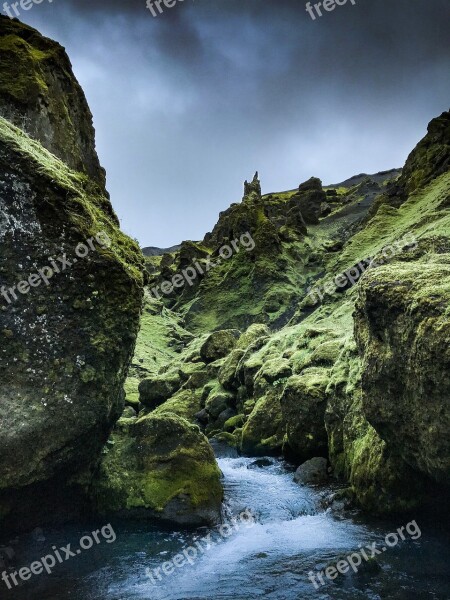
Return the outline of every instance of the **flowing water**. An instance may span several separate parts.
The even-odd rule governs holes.
[[[100,537],[101,543],[56,567],[50,576],[35,576],[10,592],[0,580],[0,599],[39,600],[254,600],[265,598],[272,600],[341,600],[378,599],[401,600],[450,600],[449,558],[450,543],[444,530],[416,519],[422,535],[415,541],[408,535],[394,547],[387,549],[377,560],[381,568],[361,568],[356,574],[352,571],[315,588],[307,573],[322,569],[366,545],[384,546],[384,536],[409,522],[405,516],[394,521],[370,522],[358,515],[339,517],[321,507],[319,491],[294,484],[290,467],[275,459],[257,460],[249,458],[218,458],[224,475],[226,498],[224,519],[228,526],[211,530],[177,531],[136,523],[112,522],[117,539],[109,544]],[[28,565],[51,551],[53,545],[78,547],[79,538],[107,523],[94,523],[81,527],[75,525],[56,531],[45,531],[43,537],[29,536],[17,545],[20,567]],[[165,567],[169,575],[164,574],[161,566],[186,550],[184,565]]]

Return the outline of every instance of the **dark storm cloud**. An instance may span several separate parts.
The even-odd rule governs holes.
[[[265,191],[290,188],[314,174],[328,181],[339,181],[361,171],[369,172],[401,165],[432,117],[448,108],[450,95],[448,26],[450,19],[449,0],[358,0],[312,21],[306,12],[304,0],[184,0],[154,19],[142,0],[65,0],[57,1],[36,6],[22,18],[66,46],[95,117],[99,153],[108,173],[108,183],[114,204],[126,230],[145,245],[170,245],[184,238],[199,238],[216,223],[217,214],[242,195],[242,180],[259,168]]]

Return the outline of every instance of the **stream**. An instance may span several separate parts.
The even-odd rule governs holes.
[[[307,577],[311,571],[320,571],[366,546],[383,547],[385,536],[414,519],[402,516],[390,521],[370,520],[357,513],[340,516],[322,507],[320,490],[294,484],[292,468],[280,460],[236,457],[219,457],[218,461],[223,473],[226,496],[223,529],[174,530],[158,526],[112,520],[116,541],[108,543],[101,537],[100,543],[55,567],[51,575],[35,575],[28,581],[9,591],[0,580],[0,599],[39,600],[254,600],[261,598],[276,600],[333,599],[450,600],[449,557],[450,544],[447,531],[417,517],[416,539],[405,533],[406,538],[377,557],[378,566],[367,569],[365,560],[358,571],[339,575],[334,581],[324,579],[326,585],[317,584],[317,589]],[[19,567],[27,566],[50,552],[53,545],[60,547],[70,543],[76,548],[81,537],[107,523],[85,523],[22,537],[16,547]],[[173,558],[181,563],[180,555],[185,557],[183,566],[174,566]],[[168,562],[170,566],[166,575],[161,566]]]

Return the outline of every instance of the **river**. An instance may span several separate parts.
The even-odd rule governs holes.
[[[1,599],[28,600],[255,600],[261,598],[272,600],[357,600],[361,599],[418,600],[450,600],[449,560],[450,543],[445,529],[431,524],[432,520],[415,518],[414,540],[410,535],[377,557],[377,563],[362,561],[362,567],[355,573],[352,569],[322,586],[317,578],[314,586],[307,574],[323,570],[337,561],[368,546],[385,547],[384,536],[409,523],[413,516],[380,521],[366,518],[357,513],[340,515],[323,508],[320,490],[300,486],[293,482],[292,469],[280,460],[236,457],[218,458],[223,473],[226,494],[224,522],[229,525],[219,530],[174,531],[160,526],[111,521],[116,538],[112,544],[104,541],[55,567],[51,576],[37,575],[9,592],[2,581]],[[17,545],[18,567],[26,566],[51,551],[52,545],[78,547],[79,538],[106,523],[89,523],[82,526],[76,524],[57,530],[47,530],[40,536],[24,536]],[[185,551],[184,565],[175,567],[173,559]],[[168,561],[170,566],[164,574],[161,566]]]

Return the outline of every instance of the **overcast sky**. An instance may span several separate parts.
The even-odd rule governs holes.
[[[242,198],[243,181],[259,169],[264,192],[292,189],[313,175],[330,184],[362,172],[372,172],[402,166],[410,151],[424,134],[429,120],[450,107],[450,46],[449,42],[450,2],[446,0],[357,0],[313,20],[305,10],[305,0],[182,0],[155,19],[141,0],[46,0],[21,15],[21,19],[65,45],[94,115],[99,158],[107,170],[109,192],[124,230],[145,246],[170,246],[184,239],[200,239],[215,225],[219,212]]]

